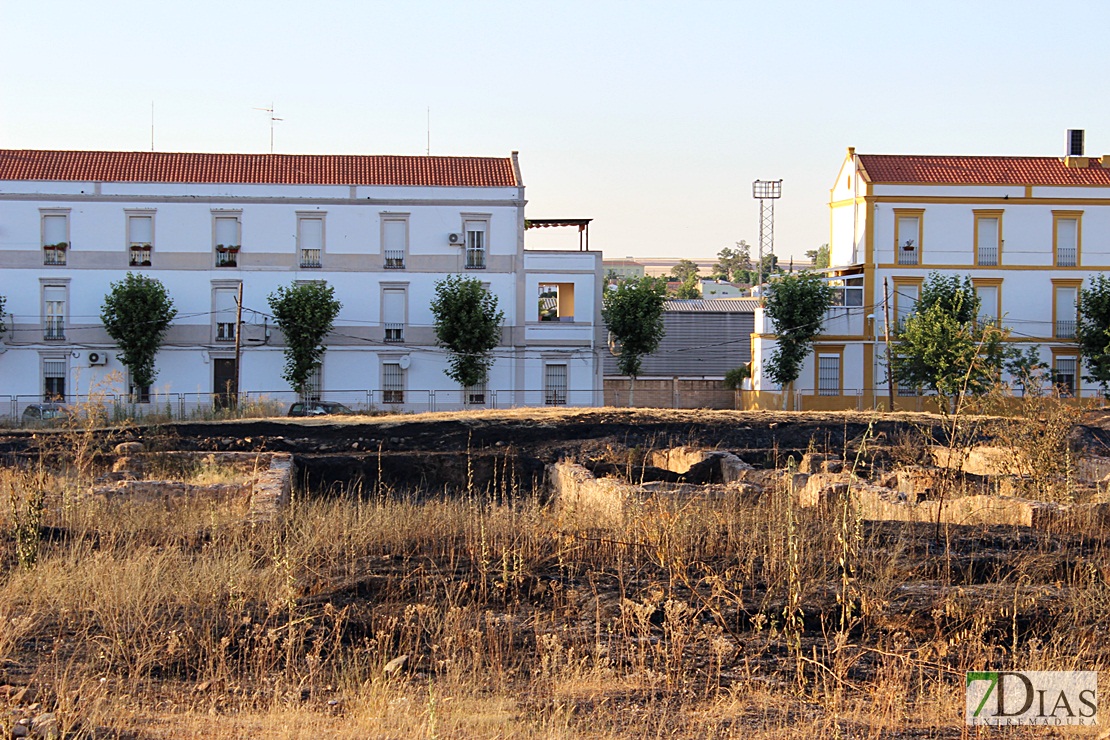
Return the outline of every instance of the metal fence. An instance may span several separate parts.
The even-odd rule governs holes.
[[[150,393],[148,401],[140,403],[136,397],[123,394],[68,395],[63,398],[34,395],[0,395],[0,426],[39,426],[43,424],[31,407],[46,404],[62,404],[70,415],[87,418],[91,415],[109,422],[136,421],[194,421],[285,416],[298,398],[294,391],[243,391],[238,394],[238,404],[228,394],[208,393]],[[479,393],[456,390],[406,390],[398,391],[354,389],[325,391],[321,400],[340,403],[359,414],[403,414],[525,407],[564,406],[588,407],[604,405],[603,392],[569,390],[555,395],[545,390],[492,390]]]

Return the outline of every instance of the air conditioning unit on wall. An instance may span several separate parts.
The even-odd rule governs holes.
[[[461,246],[464,242],[464,234],[460,233],[452,233],[448,235],[448,240],[449,244],[456,246]]]
[[[106,352],[88,352],[88,362],[90,366],[99,365],[105,365],[108,358]]]

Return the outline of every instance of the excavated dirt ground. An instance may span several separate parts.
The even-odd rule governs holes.
[[[468,465],[471,484],[482,487],[504,472],[505,460],[510,461],[510,472],[526,491],[542,478],[544,465],[566,458],[588,459],[602,457],[614,450],[647,452],[678,446],[733,450],[755,467],[775,467],[789,456],[811,449],[851,455],[864,435],[871,434],[871,448],[880,452],[911,428],[921,430],[941,440],[944,436],[941,418],[917,414],[731,412],[699,410],[558,409],[526,409],[469,413],[371,417],[359,416],[306,419],[253,419],[215,422],[173,423],[132,429],[114,438],[144,442],[148,450],[291,452],[309,487],[317,490],[362,483],[409,489],[441,490],[468,480]],[[35,453],[38,439],[62,432],[0,431],[0,454],[16,457]]]
[[[571,458],[588,465],[596,476],[618,472],[621,457],[682,446],[732,452],[757,468],[779,467],[788,457],[814,450],[851,461],[865,437],[869,448],[864,465],[885,465],[910,431],[945,442],[942,418],[914,414],[806,413],[594,409],[586,410],[531,410],[389,417],[335,417],[306,420],[274,419],[169,424],[104,433],[104,442],[141,441],[148,450],[291,452],[307,490],[320,493],[376,489],[450,491],[491,487],[511,476],[523,492],[542,492],[545,466]],[[1110,540],[1104,531],[1048,531],[1008,526],[939,528],[912,522],[869,522],[861,526],[868,567],[882,571],[891,591],[863,593],[867,627],[853,630],[841,683],[878,681],[893,659],[909,661],[926,677],[958,673],[936,646],[955,645],[970,635],[988,645],[1046,644],[1076,630],[1086,635],[1092,624],[1072,616],[1077,604],[1102,590],[1075,586],[1090,578],[1091,562],[1103,558]],[[557,611],[572,616],[565,629],[587,639],[620,618],[628,598],[650,609],[648,629],[663,634],[664,605],[653,594],[670,572],[647,562],[628,574],[614,564],[638,554],[637,544],[606,539],[604,532],[577,532],[584,554],[581,566],[553,561],[516,582],[502,584],[504,595],[490,598],[488,608],[522,622],[541,621]],[[753,673],[779,676],[793,663],[784,641],[768,633],[761,620],[784,612],[782,585],[751,577],[730,600],[714,603],[717,574],[730,573],[731,561],[699,563],[691,580],[668,585],[670,596],[699,606],[700,618],[721,629],[740,657],[727,665],[693,664],[697,670],[718,671],[723,686],[743,686]],[[401,556],[348,564],[298,585],[299,607],[327,604],[350,609],[345,640],[356,641],[373,633],[383,603],[400,605],[446,598],[445,594],[429,593],[411,574],[460,572],[471,579],[477,571],[453,555],[449,563]],[[802,595],[802,656],[829,650],[828,636],[838,620],[837,581],[810,583]],[[66,432],[0,432],[0,465],[35,457],[46,440]],[[1110,414],[1088,413],[1071,437],[1080,449],[1105,457],[1110,449]],[[908,728],[890,737],[961,737],[958,721],[938,729]],[[626,478],[678,482],[682,477],[642,466],[624,470]],[[36,644],[26,649],[25,675],[9,670],[5,680],[14,684],[29,680]],[[634,662],[634,646],[614,646],[614,662]],[[799,513],[799,527],[811,527],[823,513],[813,508]],[[845,736],[864,736],[865,728],[844,727]],[[1016,581],[1012,569],[1020,559],[1023,573]],[[453,580],[433,581],[446,590]],[[753,727],[767,717],[751,717]]]

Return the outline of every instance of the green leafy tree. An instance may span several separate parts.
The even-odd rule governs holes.
[[[275,320],[285,339],[285,363],[282,376],[297,392],[300,397],[304,398],[307,382],[321,362],[326,350],[323,341],[332,328],[342,306],[335,297],[333,288],[325,283],[315,281],[280,287],[268,296],[268,302]]]
[[[699,299],[703,297],[698,287],[698,278],[694,275],[689,275],[683,282],[675,292],[675,297],[679,299]]]
[[[447,375],[464,387],[478,386],[486,381],[493,362],[492,351],[500,342],[504,312],[498,309],[498,300],[478,279],[453,275],[435,283],[436,295],[431,304],[438,344],[449,350]]]
[[[713,278],[729,281],[744,282],[751,282],[748,278],[752,267],[750,247],[744,240],[739,240],[734,248],[726,247],[718,252],[718,260],[713,269]]]
[[[822,332],[824,316],[833,301],[833,290],[823,278],[814,273],[800,272],[780,276],[772,281],[764,301],[764,313],[771,320],[777,341],[768,363],[767,374],[776,383],[785,388],[797,380],[804,360],[811,351],[814,338]]]
[[[665,333],[663,316],[666,287],[665,280],[648,277],[643,277],[623,282],[614,289],[605,290],[603,297],[602,318],[612,336],[616,354],[618,371],[630,378],[630,405],[635,378],[640,374],[643,356],[650,354],[656,350]]]
[[[814,269],[824,269],[829,267],[831,262],[830,255],[830,249],[829,244],[825,244],[816,249],[805,251],[806,257],[812,261]]]
[[[953,399],[958,405],[965,396],[983,394],[995,386],[1006,362],[1013,354],[1006,349],[1005,341],[1008,333],[992,322],[979,322],[980,301],[969,278],[931,273],[923,285],[920,298],[914,311],[907,316],[895,342],[892,363],[893,376],[898,383],[916,388],[931,390],[943,399],[942,409],[950,409]]]
[[[1099,273],[1093,277],[1089,286],[1080,290],[1076,338],[1081,356],[1090,374],[1085,379],[1099,384],[1105,391],[1110,385],[1110,279]]]
[[[699,274],[699,268],[696,263],[688,259],[682,259],[672,268],[671,275],[673,280],[684,283],[692,278],[696,280]]]
[[[730,370],[724,375],[724,383],[725,387],[731,390],[742,389],[743,381],[751,377],[751,367],[750,363],[746,363]]]
[[[119,347],[121,360],[130,372],[132,387],[142,392],[152,384],[156,373],[154,363],[166,333],[177,313],[172,300],[160,280],[141,274],[128,272],[123,280],[112,283],[101,307],[100,318],[107,332]]]

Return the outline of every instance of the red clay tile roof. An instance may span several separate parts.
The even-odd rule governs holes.
[[[865,178],[874,183],[1021,185],[1097,185],[1110,186],[1110,169],[1100,167],[1098,157],[1090,158],[1090,168],[1067,167],[1061,159],[1052,157],[974,156],[885,155],[859,154]]]
[[[518,187],[511,158],[425,156],[236,154],[19,150],[0,150],[0,180],[38,180],[61,181],[292,184],[498,187]]]

